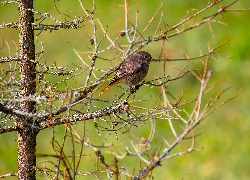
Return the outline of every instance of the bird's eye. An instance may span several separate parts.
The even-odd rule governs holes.
[[[149,57],[147,56],[146,54],[144,57],[145,59]]]

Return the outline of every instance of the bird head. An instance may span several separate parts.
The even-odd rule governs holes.
[[[142,57],[142,59],[148,61],[149,63],[152,59],[151,55],[147,52],[145,51],[140,51],[136,53],[138,55]]]

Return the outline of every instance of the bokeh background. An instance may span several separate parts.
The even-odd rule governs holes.
[[[193,30],[172,38],[165,42],[164,52],[167,52],[169,58],[182,58],[184,54],[190,56],[198,56],[201,52],[205,53],[207,49],[207,45],[210,41],[210,47],[214,47],[229,39],[231,40],[216,52],[233,58],[218,57],[222,62],[212,61],[209,68],[214,70],[213,80],[224,79],[216,88],[215,94],[229,86],[233,85],[233,88],[224,95],[223,98],[229,98],[242,89],[242,93],[235,99],[226,104],[212,114],[199,125],[196,132],[204,131],[204,133],[196,139],[195,147],[199,148],[204,150],[181,156],[172,158],[163,162],[161,167],[156,168],[153,173],[155,179],[181,179],[184,175],[186,180],[197,179],[207,179],[211,180],[216,179],[240,180],[249,179],[250,175],[249,167],[250,159],[250,123],[249,119],[250,115],[249,107],[250,93],[249,81],[250,77],[250,45],[249,41],[250,37],[250,12],[230,12],[216,18],[216,20],[224,22],[227,26],[216,23],[211,23],[215,38],[212,35],[207,24]],[[62,29],[51,32],[47,31],[41,32],[36,32],[37,38],[36,44],[37,52],[41,49],[41,39],[44,44],[44,53],[41,61],[49,65],[56,62],[58,66],[68,66],[70,69],[82,64],[68,43],[72,44],[76,50],[80,52],[87,51],[87,46],[90,46],[89,38],[92,34],[93,29],[86,25],[80,29],[72,30],[66,30]],[[192,0],[177,0],[173,1],[159,0],[138,0],[139,8],[139,24],[142,30],[162,3],[165,3],[159,12],[164,12],[164,21],[170,27],[180,21],[186,14],[188,10],[190,11],[203,8],[207,5],[208,1]],[[96,0],[96,15],[101,21],[110,34],[113,34],[112,38],[116,37],[119,31],[124,30],[124,9],[115,5],[114,3],[123,4],[124,2],[119,0],[113,1],[106,1]],[[16,132],[0,135],[0,174],[17,172],[17,141]],[[53,0],[49,1],[35,0],[34,7],[37,11],[49,13],[59,20],[63,20],[65,17],[64,13],[74,14],[81,16],[84,14],[80,6],[78,1],[63,0],[55,2],[61,14],[59,14],[54,5]],[[17,4],[10,4],[5,6],[0,5],[0,24],[10,22],[18,21],[18,8]],[[39,133],[37,142],[37,153],[49,154],[53,154],[50,142],[51,140],[51,131],[47,129]],[[0,29],[0,42],[6,41],[10,44],[12,56],[15,56],[15,46],[13,42],[18,43],[18,30],[14,29]],[[173,63],[167,63],[167,69],[170,75],[176,74],[176,69],[183,67],[186,62],[177,62]],[[250,8],[248,0],[239,0],[232,8],[237,9]],[[155,57],[159,55],[161,44],[157,45],[150,45],[147,50]],[[136,8],[134,1],[130,1],[130,18],[134,17]],[[157,63],[151,66],[149,76],[154,76],[158,70]],[[83,1],[84,8],[92,10],[92,1]],[[0,56],[8,56],[8,49],[5,45],[0,51]],[[183,85],[180,90],[184,87],[190,88],[193,86],[192,81],[182,81]],[[149,130],[145,126],[140,128],[142,134]],[[224,0],[221,5],[225,6],[231,0]],[[208,12],[216,12],[219,8],[218,4],[215,9],[212,9]],[[47,17],[46,24],[55,23]],[[167,130],[161,128],[157,123],[160,132],[164,133]],[[108,91],[106,96],[115,92],[115,89]],[[63,127],[58,127],[57,131],[63,133]],[[125,162],[132,165],[132,158]],[[89,131],[94,130],[93,125],[90,124]],[[155,28],[149,29],[149,33],[155,31]],[[94,179],[87,176],[82,179]],[[6,179],[18,179],[13,176]],[[107,54],[107,58],[115,56]],[[155,17],[160,19],[160,13]],[[43,179],[43,178],[37,175],[37,179]],[[113,62],[114,66],[119,60]],[[170,88],[170,92],[175,90]]]

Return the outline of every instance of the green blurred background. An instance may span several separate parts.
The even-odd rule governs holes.
[[[227,87],[233,85],[232,89],[221,97],[228,98],[243,89],[242,93],[235,99],[226,104],[203,121],[196,130],[196,132],[206,131],[196,139],[195,147],[204,149],[198,152],[194,152],[181,157],[175,157],[164,161],[161,167],[156,168],[153,172],[155,179],[180,179],[187,173],[185,179],[218,179],[239,180],[249,179],[250,175],[249,167],[250,159],[250,147],[249,143],[250,131],[250,112],[248,108],[250,93],[249,83],[250,73],[250,50],[249,52],[250,26],[250,12],[230,12],[216,18],[216,20],[224,22],[227,26],[216,23],[211,23],[215,38],[213,38],[211,33],[207,24],[193,30],[172,38],[165,42],[165,46],[164,51],[168,52],[168,58],[182,58],[184,54],[190,56],[198,56],[201,51],[206,54],[207,48],[207,43],[210,42],[211,49],[229,39],[231,41],[215,52],[234,58],[228,58],[218,57],[222,62],[211,61],[209,69],[213,69],[213,80],[224,79],[216,88],[214,93],[218,93]],[[36,42],[36,48],[38,53],[41,48],[40,38],[44,44],[44,52],[41,62],[46,62],[47,66],[57,61],[57,66],[68,66],[70,69],[82,64],[72,49],[68,42],[72,44],[76,50],[82,52],[87,51],[86,45],[90,46],[89,38],[92,34],[93,29],[86,24],[83,28],[74,30],[66,30],[62,29],[51,32],[47,31],[41,32]],[[187,10],[198,9],[204,8],[209,1],[191,0],[182,0],[168,1],[160,0],[156,1],[152,0],[138,0],[139,8],[139,24],[140,30],[142,30],[162,3],[164,4],[156,18],[155,24],[152,27],[156,26],[159,20],[161,12],[164,12],[164,21],[170,27],[180,21],[186,14]],[[124,30],[124,8],[115,6],[112,2],[123,4],[123,1],[104,1],[96,0],[96,19],[98,16],[113,40],[116,37],[119,31]],[[16,132],[0,135],[0,174],[17,172],[17,155]],[[59,20],[64,20],[65,16],[61,13],[69,13],[73,16],[72,12],[80,16],[84,15],[78,1],[72,1],[66,0],[56,1],[57,8],[60,10],[61,14],[57,12],[53,1],[37,1],[33,2],[36,11],[49,13]],[[37,154],[53,154],[50,142],[51,140],[51,131],[47,129],[39,133],[37,142]],[[4,6],[0,5],[0,24],[10,22],[18,21],[18,6],[14,4]],[[0,29],[0,42],[6,41],[10,44],[12,56],[15,56],[15,46],[12,41],[18,44],[18,30],[12,29]],[[174,76],[177,72],[176,68],[180,68],[188,62],[177,62],[173,63],[167,63],[167,74]],[[147,50],[151,53],[154,58],[158,56],[161,48],[161,43],[150,45]],[[250,8],[250,3],[246,0],[241,0],[230,8],[237,9]],[[133,20],[136,8],[134,1],[130,1],[130,12],[129,17]],[[150,68],[149,76],[153,77],[159,69],[158,65],[153,63]],[[177,90],[179,93],[185,87],[190,88],[193,86],[192,81],[185,80],[182,87]],[[83,1],[84,8],[92,10],[92,1]],[[8,49],[6,46],[0,50],[0,56],[8,56]],[[94,131],[95,137],[99,138],[93,126],[93,122],[89,122],[89,132]],[[142,135],[147,134],[149,130],[147,125],[140,128]],[[165,133],[166,130],[157,124],[159,133]],[[56,131],[63,134],[64,130],[63,126],[57,127]],[[131,165],[133,158],[129,158],[122,166],[126,167],[126,163]],[[54,24],[48,17],[43,23]],[[218,4],[215,9],[208,10],[215,13],[219,8]],[[106,98],[110,93],[114,93],[116,88],[106,93]],[[224,0],[222,4],[224,6],[230,2],[229,0]],[[113,57],[116,55],[105,54],[107,58]],[[79,132],[83,125],[78,122]],[[148,33],[156,31],[150,27]],[[176,152],[186,150],[182,148],[176,150]],[[111,64],[114,65],[120,60],[118,59]],[[82,179],[94,179],[94,177],[87,177]],[[6,179],[16,179],[13,176]],[[115,136],[110,139],[116,141]],[[39,175],[36,179],[43,179]],[[106,70],[110,67],[105,64]],[[169,88],[170,92],[176,90]],[[82,55],[84,59],[88,55]],[[73,83],[71,87],[76,87]],[[137,169],[139,164],[135,164]],[[177,98],[180,95],[176,93]],[[86,166],[90,166],[89,162]]]

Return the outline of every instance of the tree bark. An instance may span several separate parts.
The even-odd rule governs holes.
[[[35,69],[36,65],[34,62],[35,58],[34,31],[32,27],[32,23],[34,23],[34,13],[27,9],[33,9],[33,0],[18,0],[19,10],[19,39],[20,53],[19,57],[21,61],[20,68],[20,96],[19,96],[22,100],[20,104],[20,110],[27,112],[35,112],[35,108],[36,102],[28,99],[35,94],[36,88],[36,73]],[[19,119],[15,121],[23,128],[19,129],[17,133],[18,141],[18,179],[36,179],[36,172],[34,168],[36,165],[36,138],[38,131],[32,128],[33,121],[31,117],[30,119]]]

